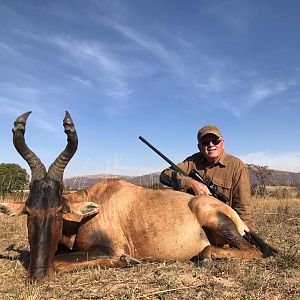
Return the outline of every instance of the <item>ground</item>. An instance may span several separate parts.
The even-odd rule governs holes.
[[[28,261],[28,248],[26,228],[26,217],[8,217],[0,214],[0,299],[142,299],[262,299],[300,299],[300,199],[286,199],[282,200],[270,199],[253,199],[254,215],[259,233],[266,241],[279,250],[279,254],[275,257],[245,262],[229,260],[215,261],[204,267],[199,267],[191,262],[171,262],[142,264],[132,267],[117,269],[108,269],[92,268],[65,274],[57,274],[55,281],[44,284],[25,286],[26,269],[24,267]]]

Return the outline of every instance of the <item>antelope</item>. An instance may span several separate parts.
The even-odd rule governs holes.
[[[90,266],[119,267],[137,264],[143,261],[189,260],[196,257],[201,261],[226,258],[247,260],[275,255],[277,251],[266,243],[255,233],[251,232],[235,211],[227,205],[211,196],[193,196],[182,192],[170,190],[155,190],[135,185],[119,179],[112,179],[96,184],[74,194],[62,195],[62,186],[64,169],[75,153],[78,145],[77,133],[70,115],[67,111],[63,123],[68,145],[47,170],[40,160],[27,146],[24,139],[26,121],[31,112],[27,112],[16,119],[13,130],[13,142],[16,149],[28,164],[31,170],[30,194],[25,202],[9,203],[0,203],[0,212],[12,216],[27,214],[28,239],[30,247],[30,260],[27,276],[28,283],[52,280],[57,272],[66,272]],[[62,248],[69,250],[62,252]],[[231,247],[222,247],[227,244]]]

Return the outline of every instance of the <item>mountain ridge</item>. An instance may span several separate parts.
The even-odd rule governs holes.
[[[82,175],[69,177],[64,179],[65,186],[67,186],[71,189],[80,189],[85,188],[95,183],[103,181],[107,179],[111,179],[115,178],[122,179],[135,184],[143,186],[148,186],[160,183],[159,178],[160,172],[156,172],[152,173],[138,176],[118,175],[114,174],[100,174]],[[269,184],[277,186],[300,186],[300,172],[295,172],[269,169],[272,175],[269,178]],[[257,183],[257,180],[253,171],[249,168],[250,185]]]

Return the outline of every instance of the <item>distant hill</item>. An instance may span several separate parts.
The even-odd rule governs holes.
[[[91,175],[77,176],[66,178],[65,177],[64,182],[65,186],[69,186],[72,189],[80,189],[85,188],[91,185],[105,180],[115,178],[122,179],[135,184],[144,186],[151,185],[157,183],[159,183],[159,178],[160,172],[155,172],[157,173],[146,174],[148,175],[136,176],[113,175],[111,174],[101,174]]]
[[[65,185],[70,187],[72,189],[81,189],[89,186],[98,182],[100,182],[110,178],[117,178],[122,179],[135,184],[145,186],[154,184],[159,183],[159,178],[160,172],[156,172],[154,173],[148,174],[140,176],[128,176],[122,175],[102,174],[90,175],[70,177],[64,179]],[[269,170],[272,172],[272,176],[270,178],[270,184],[279,186],[292,186],[290,185],[300,186],[300,173],[276,170]],[[254,174],[250,168],[249,172],[250,178],[250,183],[253,184],[257,182]]]
[[[103,180],[115,178],[122,179],[128,181],[135,177],[129,176],[116,175],[108,174],[97,174],[95,175],[89,175],[77,176],[66,178],[64,178],[64,186],[68,186],[72,189],[80,189],[85,188],[98,182],[105,181]]]
[[[281,186],[300,186],[300,173],[285,171],[278,170],[274,170],[270,169],[270,170],[272,174],[269,179],[269,183],[270,185]],[[249,172],[250,182],[252,184],[257,183],[257,180],[251,168],[248,168]]]

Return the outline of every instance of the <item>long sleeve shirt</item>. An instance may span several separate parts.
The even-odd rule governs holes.
[[[194,154],[178,164],[178,167],[188,174],[193,169],[197,171],[204,179],[213,183],[218,191],[226,196],[229,200],[228,205],[232,207],[251,230],[255,230],[255,224],[251,213],[250,190],[250,184],[248,172],[246,165],[238,158],[228,154],[224,151],[219,161],[215,165],[210,166],[205,157],[199,152]],[[168,167],[161,173],[160,178],[161,183],[174,189],[192,193],[188,185],[188,181],[193,180],[190,178],[182,175]]]

